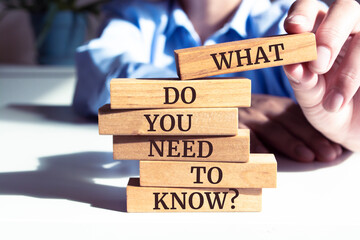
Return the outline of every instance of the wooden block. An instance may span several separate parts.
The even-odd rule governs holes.
[[[175,50],[175,56],[178,74],[181,79],[192,79],[221,74],[245,71],[250,70],[290,64],[311,61],[317,58],[315,35],[312,33],[304,33],[300,34],[285,35],[262,38],[258,38],[224,43],[207,46],[198,47]]]
[[[170,187],[193,187],[200,188],[204,187],[217,188],[227,188],[231,187],[240,188],[272,188],[276,187],[277,164],[273,154],[250,154],[250,160],[246,163],[208,162],[192,162],[158,161],[140,161],[140,186]]]
[[[228,212],[261,211],[262,199],[262,189],[245,189],[241,188],[221,189],[214,189],[179,188],[169,188],[147,187],[139,187],[139,178],[131,178],[127,187],[127,211],[130,212]]]
[[[111,110],[109,103],[100,108],[98,117],[99,134],[118,135],[198,135],[220,135],[229,136],[237,134],[238,126],[238,108],[204,108],[182,109],[162,109],[140,110]]]
[[[176,137],[170,136],[113,136],[113,151],[114,159],[123,160],[150,160],[159,161],[163,160],[172,161],[211,161],[234,162],[247,162],[249,158],[250,146],[250,133],[248,129],[239,129],[236,136],[224,137],[210,137],[202,136],[198,137],[186,136],[180,136]]]
[[[186,81],[169,80],[163,79],[162,80],[144,79],[113,79],[110,84],[111,109],[127,109],[172,108],[186,108],[219,107],[250,107],[251,101],[251,81],[245,78],[233,79],[229,79],[225,78],[220,80],[210,79]]]

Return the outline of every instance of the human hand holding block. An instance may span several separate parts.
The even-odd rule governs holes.
[[[288,33],[301,33],[311,31],[316,33],[318,60],[304,64],[297,64],[286,66],[284,68],[292,86],[297,100],[309,122],[326,137],[352,151],[360,151],[360,57],[360,5],[355,1],[335,1],[328,10],[317,1],[313,0],[307,1],[296,1],[289,11],[289,14],[285,22],[285,28]]]

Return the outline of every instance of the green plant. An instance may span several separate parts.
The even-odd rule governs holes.
[[[85,1],[71,0],[47,0],[49,1],[41,0],[0,0],[0,2],[4,5],[6,9],[22,9],[26,10],[30,12],[45,12],[55,6],[58,10],[68,10],[80,12],[84,11],[93,13],[98,15],[99,11],[98,6],[107,0],[95,0],[88,3],[77,3],[79,2],[83,2]]]

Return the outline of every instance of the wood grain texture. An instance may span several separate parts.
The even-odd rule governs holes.
[[[131,178],[127,187],[127,212],[246,212],[261,211],[262,199],[262,189],[252,189],[236,188],[239,194],[238,197],[234,198],[234,202],[230,201],[235,197],[235,189],[218,189],[204,188],[200,189],[192,188],[169,188],[147,187],[139,187],[139,178]]]
[[[228,73],[245,71],[250,70],[311,61],[317,58],[315,35],[312,33],[303,33],[301,34],[283,35],[264,38],[258,38],[224,43],[207,46],[198,47],[175,50],[175,57],[178,74],[181,79],[192,79]]]
[[[228,188],[232,187],[239,188],[276,188],[277,163],[273,154],[250,154],[250,160],[246,163],[203,162],[157,161],[140,161],[140,186],[172,187],[193,187],[200,188],[204,187],[217,188]]]
[[[116,110],[110,109],[110,105],[108,104],[100,108],[98,116],[99,133],[107,135],[171,135],[175,136],[182,135],[206,136],[210,135],[225,136],[233,136],[237,134],[238,126],[238,108],[203,108],[181,109],[159,109],[137,110]]]
[[[233,79],[224,78],[220,80],[209,79],[199,80],[185,81],[161,79],[156,80],[150,79],[113,79],[110,83],[110,99],[112,109],[127,109],[172,108],[186,108],[219,107],[250,107],[251,101],[251,81],[245,78]]]
[[[202,161],[239,162],[246,162],[249,160],[250,144],[250,133],[248,129],[239,129],[236,136],[224,137],[215,137],[201,136],[197,137],[187,136],[177,136],[179,137],[168,136],[113,136],[113,153],[114,159],[123,160],[148,160],[159,161],[163,160],[172,161]]]

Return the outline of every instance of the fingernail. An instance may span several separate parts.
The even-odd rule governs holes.
[[[317,59],[311,63],[311,69],[315,72],[319,74],[325,73],[327,70],[328,66],[330,62],[331,54],[331,52],[327,47],[323,46],[318,46],[317,49]]]
[[[294,16],[290,16],[285,20],[289,23],[300,25],[306,25],[307,23],[307,18],[305,16],[301,15],[292,15]]]
[[[317,157],[317,160],[326,162],[331,161],[336,159],[337,155],[336,150],[331,147],[331,145],[327,144],[322,144],[322,145],[317,148],[319,149],[317,149],[320,156]]]
[[[295,153],[298,157],[300,161],[306,162],[310,162],[314,160],[315,155],[314,154],[310,149],[303,145],[297,145],[295,148]]]
[[[344,101],[344,97],[340,92],[335,89],[331,89],[324,99],[323,106],[328,112],[338,112],[341,107]]]
[[[336,145],[336,149],[337,155],[338,156],[342,155],[343,151],[342,147],[340,145]]]
[[[302,75],[302,71],[303,71],[302,67],[299,63],[293,70],[292,73],[293,71],[293,75],[297,76],[301,76]],[[300,79],[297,78],[290,75],[289,77],[289,81],[290,80],[294,83],[298,85],[299,83],[300,85]]]

